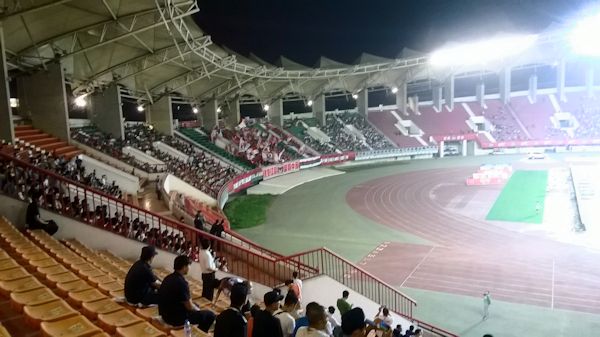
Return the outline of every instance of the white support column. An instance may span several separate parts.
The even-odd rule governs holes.
[[[240,109],[239,102],[239,98],[236,98],[228,102],[224,105],[227,107],[227,120],[229,125],[234,127],[238,125],[240,123],[241,119]]]
[[[462,143],[462,156],[467,156],[468,142],[467,140],[463,140]]]
[[[441,112],[442,108],[442,100],[443,88],[440,86],[435,85],[432,90],[433,103],[433,107],[436,112]]]
[[[283,100],[280,98],[273,101],[270,105],[270,107],[268,113],[269,119],[272,124],[279,126],[283,126]]]
[[[366,117],[368,116],[368,92],[367,88],[363,88],[357,95],[358,95],[356,101],[358,113],[359,113]]]
[[[558,64],[556,68],[557,74],[557,95],[560,102],[566,102],[565,88],[566,74],[566,61],[563,59],[561,59]]]
[[[533,103],[537,102],[537,98],[538,80],[537,75],[534,74],[530,76],[529,81],[529,88],[528,93],[530,102]]]
[[[439,157],[442,158],[444,157],[444,149],[445,143],[444,141],[440,141],[439,146]]]
[[[588,98],[592,98],[594,95],[594,76],[595,76],[594,72],[595,72],[594,68],[590,63],[586,69],[585,76],[585,82],[586,90]]]
[[[213,98],[209,100],[202,106],[200,111],[203,123],[203,127],[209,130],[217,126],[218,120],[218,105],[217,100]]]
[[[409,103],[408,103],[410,108],[416,115],[420,115],[419,106],[419,97],[416,95],[409,97]]]
[[[406,82],[402,82],[398,87],[398,91],[396,94],[396,102],[397,110],[398,108],[400,114],[406,114],[407,112],[407,86]]]
[[[454,98],[455,80],[454,75],[450,75],[445,84],[444,93],[445,104],[447,108],[449,111],[453,111],[454,107]]]
[[[14,142],[14,129],[12,117],[12,110],[10,106],[9,80],[6,63],[6,57],[4,33],[2,24],[0,22],[0,54],[1,52],[0,61],[0,139],[10,142]]]
[[[320,94],[314,98],[313,103],[312,109],[313,111],[313,115],[317,120],[319,124],[319,125],[324,126],[326,123],[326,106],[325,101],[326,99],[324,94]]]
[[[501,70],[499,76],[499,80],[500,98],[502,103],[507,104],[510,102],[511,86],[511,69],[507,67]]]
[[[482,80],[482,82],[478,83],[476,87],[476,99],[480,106],[485,106],[485,84]]]
[[[89,119],[102,131],[107,133],[116,138],[124,139],[125,136],[120,92],[117,84],[113,83],[107,88],[104,91],[95,93],[90,96]]]
[[[150,122],[153,126],[159,133],[171,136],[173,135],[173,118],[171,96],[165,96],[161,98],[148,108],[148,115],[150,118]]]

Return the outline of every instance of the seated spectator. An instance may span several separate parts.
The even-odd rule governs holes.
[[[231,288],[230,303],[230,307],[217,316],[214,333],[214,337],[247,337],[247,321],[241,310],[242,307],[247,301],[249,287],[246,283],[235,283]]]
[[[338,299],[336,304],[339,311],[342,316],[347,312],[351,310],[352,308],[352,304],[348,303],[347,300],[349,296],[349,292],[345,289],[342,294],[342,298]]]
[[[230,294],[232,289],[235,284],[241,283],[245,285],[249,292],[252,287],[252,286],[251,282],[243,280],[243,279],[236,277],[226,277],[218,281],[217,293],[213,301],[213,304],[217,302],[222,292],[225,292],[226,294]]]
[[[335,313],[335,309],[333,306],[329,306],[327,314],[328,318],[328,327],[331,330],[327,332],[331,335],[333,335],[335,330],[340,327],[340,325],[338,321],[334,315]]]
[[[416,329],[414,333],[414,336],[417,337],[422,337],[423,335],[423,331],[420,329]]]
[[[342,315],[342,320],[341,324],[342,330],[344,337],[364,337],[367,335],[367,331],[365,321],[365,316],[363,310],[360,308],[353,308]]]
[[[279,309],[280,302],[284,297],[278,292],[273,290],[265,294],[263,298],[264,302],[266,308],[258,313],[255,318],[253,328],[252,337],[283,337],[282,328],[279,319],[273,316],[273,313]]]
[[[403,337],[402,331],[402,327],[399,323],[395,328],[392,333],[392,337]]]
[[[326,330],[327,318],[324,307],[315,302],[312,302],[307,305],[306,316],[308,320],[308,326],[304,326],[298,329],[296,333],[296,337],[330,337]]]
[[[375,323],[379,326],[387,330],[391,329],[393,325],[393,319],[390,314],[388,309],[386,307],[382,306],[379,309],[379,310],[374,319]]]
[[[154,258],[157,254],[155,247],[151,246],[144,246],[141,251],[140,259],[133,264],[129,270],[125,278],[124,289],[125,298],[129,303],[136,304],[140,303],[146,306],[156,304],[158,304],[158,293],[157,291],[160,286],[160,282],[154,274],[151,265]]]
[[[206,310],[200,310],[191,300],[188,282],[185,278],[189,270],[189,266],[191,263],[190,259],[184,255],[180,255],[175,258],[174,263],[174,272],[168,275],[163,281],[159,289],[159,313],[166,324],[178,327],[183,325],[186,320],[193,324],[198,326],[200,330],[207,332],[211,326],[215,319],[215,315],[212,311]]]
[[[414,331],[415,327],[413,325],[409,326],[409,329],[405,331],[404,337],[409,337],[414,335],[415,333],[415,329]]]
[[[292,292],[288,292],[285,298],[283,307],[275,312],[274,316],[278,318],[280,322],[284,337],[289,337],[293,335],[295,328],[295,322],[297,318],[297,311],[299,307],[298,297]]]
[[[39,193],[35,193],[32,197],[32,199],[27,208],[26,215],[26,224],[27,228],[32,230],[41,229],[48,233],[50,235],[54,235],[58,231],[58,227],[53,220],[43,220],[40,215],[39,210],[38,203],[41,196]]]

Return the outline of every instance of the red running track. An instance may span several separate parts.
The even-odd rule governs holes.
[[[594,313],[600,313],[600,253],[578,246],[558,242],[542,237],[512,231],[483,220],[479,220],[444,209],[439,201],[431,197],[433,191],[440,186],[454,184],[464,192],[478,189],[464,187],[464,180],[475,168],[455,168],[412,172],[375,179],[352,188],[346,196],[347,202],[357,212],[380,223],[415,235],[432,242],[433,246],[393,243],[366,264],[365,268],[389,283],[401,287],[409,287],[470,296],[480,296],[486,290],[491,291],[493,298],[510,302]]]

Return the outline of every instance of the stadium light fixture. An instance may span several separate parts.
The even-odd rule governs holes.
[[[270,107],[268,104],[266,104],[263,106],[263,110],[265,111],[269,111]]]
[[[87,105],[87,101],[86,98],[87,94],[83,94],[75,98],[74,102],[76,106],[82,108],[86,106]]]
[[[143,112],[145,109],[143,105],[138,105],[137,107],[137,111],[139,112]]]
[[[358,94],[354,93],[353,95],[352,93],[352,98],[355,100],[359,99],[358,98]]]
[[[16,98],[10,98],[9,103],[10,101],[10,107],[13,108],[18,108],[19,106],[19,100]]]
[[[574,27],[569,36],[571,48],[576,54],[584,56],[600,56],[600,44],[598,37],[600,34],[600,13],[586,17],[577,22]]]
[[[313,100],[308,100],[307,102],[307,106],[311,107],[313,104]]]
[[[398,92],[398,87],[393,87],[391,90],[392,93],[395,94]]]
[[[429,62],[434,66],[483,65],[519,54],[531,47],[536,41],[538,36],[533,34],[531,35],[509,35],[500,37],[447,47],[434,52],[430,55]]]
[[[194,108],[192,110],[194,114],[197,114],[199,111],[200,110],[196,107],[192,107]]]
[[[221,113],[222,110],[220,106],[218,107],[217,107],[216,111],[217,113]]]

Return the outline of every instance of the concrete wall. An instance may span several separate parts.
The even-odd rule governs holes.
[[[187,195],[211,206],[216,206],[217,204],[216,200],[210,196],[177,177],[171,174],[168,174],[164,181],[164,185],[163,187],[167,193],[174,191]]]
[[[47,70],[42,70],[30,76],[18,78],[18,97],[20,101],[20,109],[24,115],[30,117],[34,127],[38,128],[63,140],[68,141],[70,137],[66,90],[64,82],[64,74],[60,64],[55,63],[47,64]]]
[[[140,182],[138,177],[122,171],[88,156],[86,155],[80,155],[86,174],[90,174],[91,172],[96,171],[96,177],[100,178],[102,175],[106,175],[108,184],[111,184],[113,180],[119,186],[123,193],[131,194],[137,196],[140,186]]]
[[[124,130],[122,112],[121,100],[119,88],[116,84],[112,84],[108,88],[101,92],[95,93],[89,97],[90,105],[90,115],[89,117],[96,126],[101,130],[111,135],[115,138],[124,139],[125,135]]]
[[[0,91],[0,140],[5,140],[9,142],[13,142],[15,137],[14,134],[14,129],[12,117],[12,110],[10,106],[10,97],[8,80],[9,78],[6,63],[6,58],[4,34],[3,28],[0,24]]]

